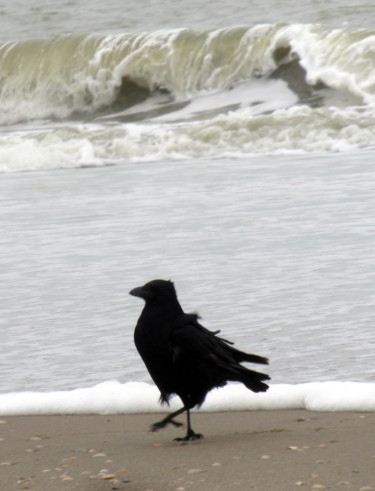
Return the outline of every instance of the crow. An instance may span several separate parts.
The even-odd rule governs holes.
[[[194,432],[191,426],[190,409],[202,406],[208,392],[214,388],[223,387],[230,381],[242,382],[247,388],[254,392],[265,392],[269,386],[262,381],[271,379],[268,375],[242,367],[241,362],[268,364],[267,358],[243,352],[234,348],[231,342],[216,335],[221,331],[209,331],[198,322],[198,314],[185,314],[178,300],[173,282],[157,279],[131,290],[130,294],[145,300],[145,305],[134,330],[134,343],[160,393],[160,403],[169,404],[170,396],[178,394],[184,406],[150,427],[151,431],[156,431],[170,424],[178,427],[183,425],[173,419],[186,410],[187,416],[187,433],[185,437],[174,439],[178,441],[196,440],[204,436]]]

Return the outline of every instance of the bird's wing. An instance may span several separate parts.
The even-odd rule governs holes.
[[[264,364],[266,359],[242,352],[229,345],[225,340],[217,336],[215,332],[210,331],[202,326],[196,320],[186,317],[183,323],[180,319],[178,326],[171,330],[169,344],[172,356],[172,363],[175,369],[185,380],[191,379],[196,381],[194,387],[201,378],[207,393],[211,388],[224,386],[229,381],[238,381],[244,383],[246,387],[255,392],[265,392],[269,387],[262,382],[269,379],[268,375],[247,369],[241,365],[241,361],[253,361],[258,358]],[[204,399],[200,397],[198,404],[202,403]]]
[[[170,339],[170,346],[174,360],[187,356],[191,358],[198,358],[216,362],[221,361],[229,363],[236,361],[228,346],[229,342],[217,336],[219,331],[210,331],[197,322],[197,316],[190,314],[185,314],[179,321],[179,322],[171,332]]]
[[[175,360],[180,356],[187,355],[191,357],[205,359],[208,361],[216,362],[232,363],[237,364],[243,362],[248,362],[264,364],[268,364],[268,359],[260,356],[243,352],[233,347],[233,343],[216,335],[221,331],[210,331],[198,322],[198,316],[195,314],[184,314],[179,320],[171,331],[170,340],[170,347],[172,355]]]

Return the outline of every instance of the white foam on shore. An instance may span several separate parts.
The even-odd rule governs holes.
[[[114,414],[164,412],[176,409],[182,405],[178,397],[173,398],[170,407],[163,407],[158,404],[159,393],[156,387],[147,383],[131,382],[122,384],[116,381],[107,381],[89,388],[82,388],[69,391],[41,392],[23,392],[0,394],[0,416],[31,415],[72,414]],[[238,384],[229,385],[222,389],[213,391],[208,396],[201,410],[206,411],[274,410],[287,409],[305,409],[315,411],[375,411],[375,384],[351,382],[323,382],[321,383],[308,383],[295,385],[287,384],[271,385],[267,393],[255,394]]]

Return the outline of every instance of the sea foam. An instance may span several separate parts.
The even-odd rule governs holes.
[[[135,382],[121,383],[117,381],[107,381],[88,388],[81,388],[68,391],[42,392],[28,392],[8,393],[0,395],[0,416],[27,415],[78,414],[115,414],[165,412],[179,408],[181,403],[178,397],[172,398],[170,407],[162,406],[158,404],[159,393],[156,387],[147,383]],[[201,410],[206,411],[278,410],[283,409],[305,409],[315,411],[375,411],[375,384],[351,382],[324,382],[320,383],[309,383],[293,385],[289,384],[281,384],[271,385],[267,393],[255,394],[238,384],[232,384],[208,394],[207,398]]]

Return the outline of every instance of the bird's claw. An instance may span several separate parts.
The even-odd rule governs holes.
[[[189,432],[185,437],[175,438],[174,441],[183,442],[192,441],[203,438],[203,436],[204,435],[193,432]]]
[[[150,426],[150,430],[151,432],[155,432],[165,427],[166,424],[163,422],[156,422]]]
[[[171,419],[167,421],[162,420],[151,425],[150,430],[151,432],[155,432],[165,427],[169,423],[175,426],[175,427],[179,427],[183,426],[183,424],[172,419]]]

